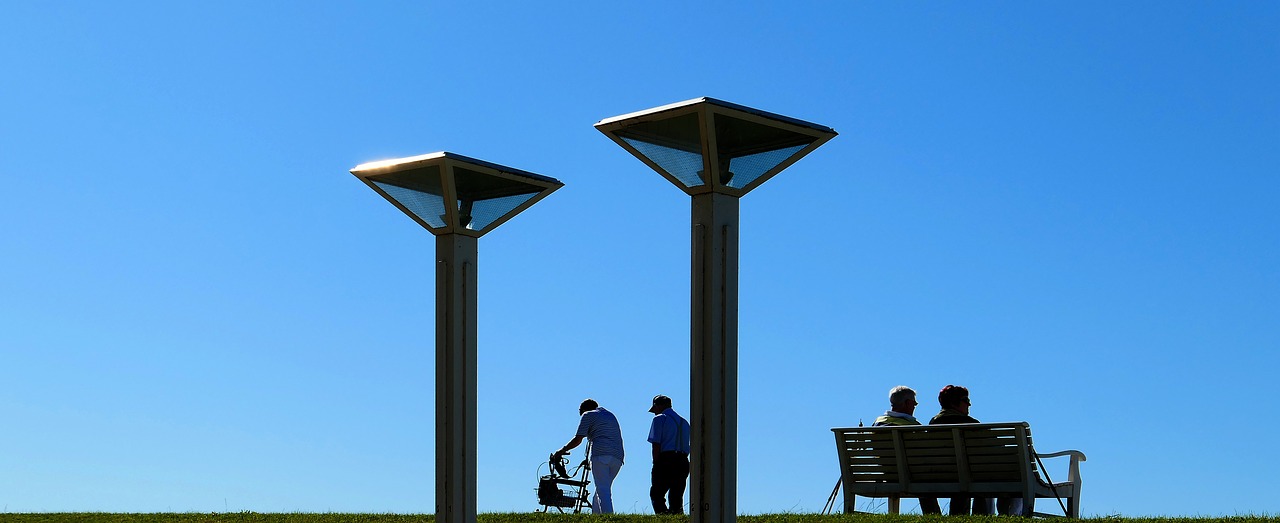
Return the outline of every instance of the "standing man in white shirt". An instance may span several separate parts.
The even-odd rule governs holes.
[[[586,399],[580,404],[579,413],[581,418],[575,437],[552,456],[558,457],[564,455],[581,443],[584,437],[588,439],[590,446],[590,461],[593,480],[596,484],[596,491],[592,499],[592,514],[609,514],[614,512],[611,493],[611,487],[615,477],[623,464],[624,456],[623,442],[619,423],[614,415],[602,407],[594,399]]]
[[[655,414],[647,440],[652,443],[653,453],[652,485],[650,493],[655,514],[683,514],[683,496],[690,471],[689,455],[690,449],[690,424],[673,410],[671,399],[664,395],[656,395],[648,412]]]

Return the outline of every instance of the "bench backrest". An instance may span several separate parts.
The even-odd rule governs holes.
[[[1026,422],[943,425],[834,428],[845,489],[851,493],[867,496],[883,496],[905,493],[938,494],[987,493],[1024,493],[1038,477],[1032,453],[1029,426]]]

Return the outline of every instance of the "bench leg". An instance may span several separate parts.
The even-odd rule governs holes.
[[[888,514],[900,514],[900,498],[895,496],[888,497]]]
[[[1080,505],[1081,485],[1078,479],[1072,490],[1072,494],[1068,498],[1069,517],[1074,518],[1079,518]]]

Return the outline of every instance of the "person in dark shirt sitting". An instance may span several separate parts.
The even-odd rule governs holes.
[[[981,423],[969,415],[970,405],[969,392],[967,388],[955,385],[947,385],[939,391],[938,400],[942,410],[930,420],[929,425],[942,424]]]
[[[930,420],[929,425],[975,423],[980,422],[969,415],[971,403],[968,389],[964,387],[955,385],[947,385],[939,391],[938,400],[942,410]],[[948,513],[952,515],[966,515],[970,514],[971,498],[967,497],[952,497],[950,501],[950,507]],[[977,515],[987,515],[992,514],[992,500],[988,498],[972,498],[972,514]]]

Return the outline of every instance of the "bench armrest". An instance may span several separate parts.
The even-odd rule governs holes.
[[[1073,460],[1086,461],[1086,457],[1081,451],[1073,450],[1068,450],[1052,453],[1036,453],[1037,456],[1043,458],[1048,458],[1072,455]]]
[[[1049,458],[1066,456],[1070,456],[1070,461],[1067,481],[1070,483],[1079,483],[1080,480],[1079,467],[1080,462],[1086,461],[1086,456],[1081,451],[1073,450],[1064,451],[1049,453],[1035,453],[1036,457],[1041,458]]]

